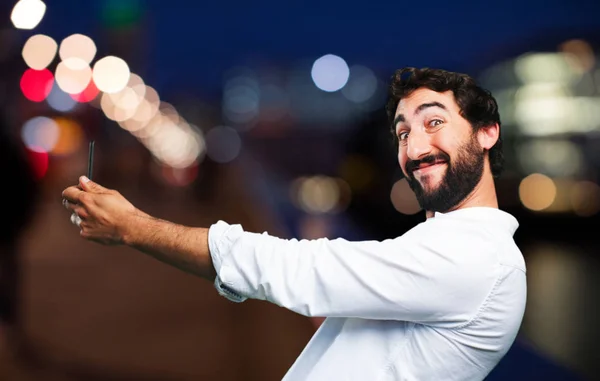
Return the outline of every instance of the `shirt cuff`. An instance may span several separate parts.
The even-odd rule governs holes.
[[[223,273],[226,268],[223,264],[224,259],[229,253],[232,242],[231,237],[227,234],[232,230],[243,231],[240,225],[230,225],[223,221],[219,221],[209,228],[208,239],[208,243],[213,265],[217,274],[214,283],[214,285],[218,293],[222,296],[233,302],[240,303],[248,299],[248,298],[235,291],[231,285],[221,279]]]
[[[220,295],[233,302],[238,303],[244,302],[248,298],[241,295],[226,286],[221,280],[218,275],[214,280],[214,285],[217,291]]]

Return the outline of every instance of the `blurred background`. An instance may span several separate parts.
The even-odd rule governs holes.
[[[212,285],[125,248],[105,247],[83,241],[62,206],[60,192],[87,171],[88,142],[95,140],[94,180],[119,191],[145,212],[183,224],[206,227],[220,219],[283,237],[313,238],[384,239],[400,235],[425,218],[400,171],[384,110],[388,80],[395,69],[408,66],[441,68],[471,74],[495,95],[500,105],[507,166],[497,184],[501,207],[521,222],[515,237],[528,266],[528,304],[519,339],[488,380],[600,380],[598,295],[600,196],[600,2],[592,0],[529,0],[492,3],[430,1],[423,3],[326,1],[206,2],[137,0],[5,0],[0,3],[0,107],[8,124],[5,132],[25,146],[40,189],[32,221],[15,237],[19,249],[2,253],[13,261],[16,276],[2,286],[14,291],[15,316],[4,323],[0,348],[0,380],[278,380],[284,375],[320,323],[261,301],[232,304],[216,294]],[[4,177],[3,187],[10,187],[14,179]]]

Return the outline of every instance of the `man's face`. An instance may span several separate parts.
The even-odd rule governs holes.
[[[460,115],[460,110],[451,91],[440,93],[424,88],[415,91],[408,97],[400,101],[395,114],[395,126],[399,144],[398,158],[401,168],[417,198],[422,208],[428,211],[446,212],[456,207],[470,194],[480,181],[483,173],[485,154],[469,122]]]

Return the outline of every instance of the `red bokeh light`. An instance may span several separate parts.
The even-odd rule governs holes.
[[[48,169],[49,163],[49,157],[48,153],[43,151],[43,149],[40,149],[41,152],[34,151],[29,149],[27,149],[28,156],[32,171],[36,179],[42,179],[46,174]]]
[[[162,165],[161,171],[164,180],[169,184],[175,186],[183,187],[188,185],[192,183],[198,176],[198,166],[199,165],[195,164],[191,166],[186,168],[173,168],[166,165]]]
[[[84,89],[81,93],[75,94],[71,94],[71,97],[76,101],[81,103],[85,103],[90,102],[95,99],[98,95],[99,91],[94,82],[93,78],[88,85],[85,90]]]
[[[21,79],[20,84],[21,89],[25,97],[31,101],[36,102],[43,102],[49,94],[52,88],[54,81],[54,75],[47,69],[39,70],[27,69],[24,73]]]

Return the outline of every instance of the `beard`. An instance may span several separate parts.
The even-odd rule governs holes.
[[[438,212],[444,213],[452,209],[461,203],[466,197],[470,195],[483,176],[485,152],[481,147],[474,133],[472,138],[460,148],[456,159],[451,161],[449,156],[445,153],[429,156],[417,161],[411,161],[406,164],[407,180],[410,187],[416,195],[417,200],[422,208],[427,211]],[[414,177],[414,172],[421,163],[433,163],[440,160],[445,162],[447,166],[446,170],[439,184],[436,188],[424,186]]]

